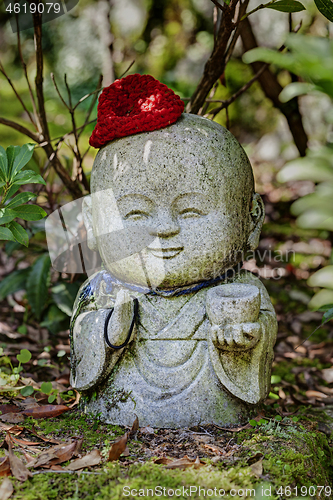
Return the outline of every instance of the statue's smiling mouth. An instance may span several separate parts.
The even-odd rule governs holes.
[[[179,254],[184,248],[185,247],[176,247],[162,248],[154,249],[156,248],[147,247],[147,248],[155,257],[165,259],[169,259],[173,258]]]

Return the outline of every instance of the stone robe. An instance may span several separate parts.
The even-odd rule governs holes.
[[[107,346],[104,339],[104,326],[106,317],[115,300],[117,287],[110,293],[105,293],[105,284],[101,282],[94,301],[88,304],[77,314],[78,301],[74,308],[72,331],[72,385],[86,394],[86,411],[101,414],[102,420],[112,424],[131,425],[137,415],[141,426],[173,428],[213,423],[224,426],[238,423],[248,419],[256,409],[256,405],[265,398],[269,390],[271,365],[277,329],[277,324],[274,310],[265,287],[253,274],[243,270],[231,281],[254,285],[260,289],[261,305],[258,321],[262,324],[261,338],[255,346],[248,350],[222,350],[213,344],[210,333],[211,322],[206,312],[207,287],[191,294],[168,298],[135,293],[130,294],[139,298],[139,313],[130,343],[122,349],[116,351]]]

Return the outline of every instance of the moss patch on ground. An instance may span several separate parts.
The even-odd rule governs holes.
[[[206,443],[211,441],[220,443],[233,442],[233,452],[225,455],[212,454],[201,442],[195,451],[204,463],[200,468],[191,467],[185,470],[169,469],[154,462],[154,449],[149,448],[143,434],[139,432],[136,438],[129,443],[129,456],[121,457],[119,461],[87,469],[82,473],[65,473],[40,470],[23,483],[11,478],[14,486],[14,492],[11,498],[15,500],[112,500],[141,497],[156,498],[186,498],[199,499],[207,497],[244,499],[249,498],[275,500],[282,498],[333,499],[333,464],[332,443],[326,433],[318,431],[318,422],[324,422],[319,411],[313,416],[305,412],[297,423],[287,417],[279,421],[274,418],[266,418],[260,425],[234,433],[217,429],[212,426],[187,431],[196,437],[207,436]],[[89,416],[73,411],[53,419],[38,420],[28,419],[26,427],[34,426],[39,433],[61,439],[84,437],[83,453],[98,448],[104,456],[115,438],[124,433],[124,428],[104,424]],[[184,435],[184,430],[167,431],[173,446],[176,450],[180,436]],[[158,430],[151,435],[153,440],[166,431]],[[187,453],[179,448],[179,458]],[[326,419],[326,425],[331,425],[331,421]]]

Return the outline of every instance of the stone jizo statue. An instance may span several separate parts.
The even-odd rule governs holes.
[[[264,216],[263,201],[255,192],[252,168],[244,151],[233,135],[220,125],[199,116],[179,113],[169,124],[152,129],[140,128],[130,134],[109,136],[108,122],[102,114],[100,98],[99,115],[94,142],[101,148],[96,157],[91,176],[91,196],[86,197],[83,204],[83,216],[90,248],[100,253],[105,268],[89,278],[79,291],[72,317],[72,383],[85,397],[86,411],[101,415],[102,420],[114,424],[131,425],[137,414],[141,426],[176,428],[212,423],[223,426],[233,425],[248,419],[269,392],[271,366],[277,327],[275,312],[265,287],[252,273],[241,269],[241,261],[246,251],[257,247]],[[132,98],[141,110],[152,101],[150,94],[144,103]],[[116,83],[135,77],[139,80],[146,77],[132,75]],[[120,119],[118,133],[124,133]]]

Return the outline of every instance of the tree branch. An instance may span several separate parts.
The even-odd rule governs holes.
[[[235,28],[235,25],[232,20],[235,12],[235,5],[233,9],[226,7],[223,15],[218,33],[218,37],[212,53],[205,66],[203,74],[201,79],[191,99],[186,108],[186,112],[190,113],[197,114],[204,104],[206,98],[217,79],[223,74],[225,67],[225,56],[229,40],[232,33]]]
[[[43,61],[42,38],[42,15],[38,13],[33,14],[34,28],[34,37],[36,57],[36,73],[35,82],[37,98],[38,106],[38,112],[44,138],[48,141],[50,140],[49,132],[46,114],[45,109],[44,97],[43,84]]]
[[[67,109],[69,110],[69,107],[65,100],[63,98],[56,83],[55,78],[53,73],[50,74],[52,75],[50,75],[56,91],[60,99]]]
[[[39,120],[36,104],[32,89],[28,75],[27,70],[27,66],[24,60],[23,55],[20,36],[20,31],[18,18],[18,14],[16,14],[17,36],[17,40],[19,56],[20,56],[21,63],[29,91],[30,98],[32,105],[33,108],[36,125],[38,132],[41,133],[41,126]]]
[[[21,104],[24,110],[27,114],[29,118],[29,119],[36,129],[37,130],[36,124],[33,119],[30,113],[16,89],[13,84],[11,80],[7,74],[1,62],[0,63],[0,71],[6,79],[7,81],[11,87],[16,97]]]
[[[272,102],[274,106],[282,112],[286,118],[291,132],[293,136],[295,144],[298,149],[301,156],[305,156],[306,152],[308,139],[303,126],[302,117],[300,112],[297,98],[293,98],[287,103],[282,103],[279,99],[279,95],[283,88],[279,83],[276,77],[266,65],[264,70],[258,79],[264,93]],[[249,19],[247,17],[241,24],[241,37],[244,49],[244,52],[257,47],[258,45]],[[265,64],[261,62],[255,62],[250,65],[256,74]],[[283,46],[279,49],[282,50]]]
[[[40,139],[40,137],[36,134],[25,127],[13,121],[0,117],[0,124],[2,124],[9,127],[14,129],[25,135],[29,137],[35,142],[39,143]]]
[[[227,9],[228,8],[224,5],[222,5],[216,0],[211,0],[214,5],[223,12],[225,12]]]

